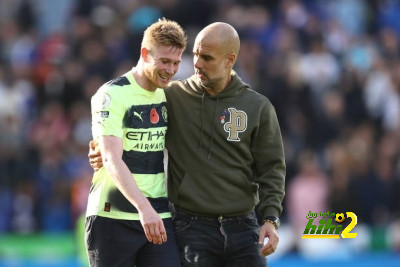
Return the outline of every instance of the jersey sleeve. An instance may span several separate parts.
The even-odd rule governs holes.
[[[116,89],[108,86],[102,86],[91,99],[92,127],[92,133],[94,139],[100,136],[105,135],[110,135],[120,137],[122,137],[123,133],[123,129],[122,125],[123,121],[123,99],[120,97],[118,97],[118,93]]]

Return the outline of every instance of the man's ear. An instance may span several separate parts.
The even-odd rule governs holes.
[[[148,57],[150,53],[150,52],[147,48],[143,47],[141,49],[141,56],[144,61],[145,62],[149,62],[149,58]]]
[[[236,61],[237,57],[237,55],[233,53],[232,53],[228,55],[227,58],[228,65],[230,68],[234,68],[233,67]]]

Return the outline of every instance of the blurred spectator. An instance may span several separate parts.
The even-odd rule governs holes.
[[[315,39],[312,39],[310,45],[310,51],[303,55],[300,60],[300,73],[305,82],[310,86],[312,94],[313,105],[316,109],[317,112],[323,111],[321,106],[324,96],[328,90],[337,85],[340,73],[340,69],[336,58],[327,50],[323,41],[322,36],[316,36]]]
[[[357,208],[355,204],[356,204],[356,199],[355,195],[350,186],[351,172],[351,167],[349,155],[347,152],[347,148],[345,143],[337,141],[334,141],[327,147],[325,155],[325,159],[329,164],[328,169],[330,174],[331,180],[330,184],[329,201],[332,211],[341,213],[349,212],[356,212]]]
[[[324,6],[329,17],[333,17],[339,22],[342,27],[346,29],[349,34],[354,35],[361,35],[365,33],[367,26],[367,16],[369,11],[366,1],[360,0],[331,0],[327,1],[319,1],[320,4]]]
[[[323,213],[328,212],[329,205],[328,204],[329,184],[326,175],[321,170],[317,156],[312,150],[305,150],[299,155],[298,162],[298,172],[292,179],[288,185],[287,192],[287,216],[294,230],[294,234],[300,238],[308,221],[306,217],[310,213]]]
[[[367,110],[369,113],[370,117],[377,121],[384,130],[393,131],[400,129],[400,96],[399,91],[394,82],[386,62],[381,58],[377,58],[374,63],[373,67],[367,77],[365,82],[364,95],[364,100],[366,104]]]

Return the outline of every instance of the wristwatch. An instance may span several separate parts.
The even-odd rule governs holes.
[[[280,219],[278,217],[272,216],[267,216],[263,218],[263,222],[266,223],[264,222],[269,222],[273,224],[276,230],[277,229],[280,227]]]

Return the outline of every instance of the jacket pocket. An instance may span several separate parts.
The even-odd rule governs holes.
[[[176,204],[180,207],[186,210],[191,211],[196,214],[215,214],[230,215],[241,214],[249,211],[253,209],[258,199],[257,194],[258,185],[250,182],[243,173],[228,171],[192,171],[186,172],[183,180],[179,187]]]

